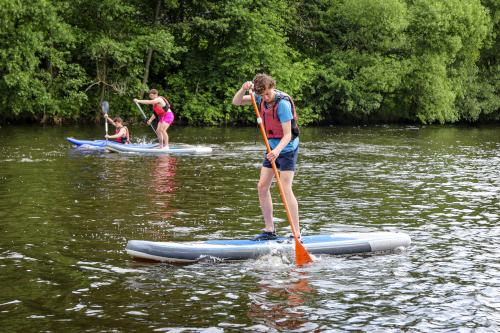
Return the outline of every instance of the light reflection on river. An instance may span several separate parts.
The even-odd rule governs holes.
[[[174,126],[168,131],[173,145],[209,145],[215,150],[209,155],[154,156],[113,154],[96,149],[76,149],[64,139],[68,136],[84,139],[103,138],[101,126],[4,126],[0,127],[0,315],[3,331],[102,332],[154,331],[171,332],[346,332],[495,332],[500,331],[500,248],[499,205],[500,129],[492,127],[427,126],[386,126],[303,128],[294,190],[300,205],[301,224],[304,234],[341,232],[402,231],[412,236],[411,248],[386,255],[341,257],[319,257],[308,267],[296,268],[292,254],[266,256],[257,260],[232,264],[207,261],[185,266],[135,262],[123,251],[128,239],[183,241],[225,238],[247,238],[259,232],[263,226],[256,189],[264,148],[261,142],[254,146],[255,128],[191,128]],[[276,188],[272,188],[279,232],[284,236],[290,232]],[[155,140],[148,127],[131,126],[134,142],[148,143]]]

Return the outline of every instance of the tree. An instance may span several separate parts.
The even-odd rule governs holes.
[[[479,53],[488,32],[489,18],[486,11],[479,2],[460,0],[449,0],[436,2],[428,0],[420,0],[412,2],[411,10],[412,19],[408,30],[411,37],[412,54],[410,59],[412,63],[412,71],[407,77],[408,84],[407,89],[411,94],[416,105],[416,117],[424,123],[437,121],[441,123],[458,121],[462,118],[478,118],[473,108],[463,108],[465,104],[456,103],[458,98],[465,99],[471,91],[469,82],[473,81],[477,74],[476,63],[479,57]]]
[[[74,61],[83,65],[88,77],[88,86],[85,91],[89,99],[89,104],[87,108],[91,109],[95,120],[100,121],[100,105],[104,99],[112,101],[112,109],[123,116],[140,114],[131,101],[132,96],[138,96],[145,87],[143,83],[145,73],[149,73],[149,64],[145,65],[148,58],[148,53],[152,44],[159,56],[156,61],[163,66],[173,60],[172,55],[183,50],[173,44],[173,38],[168,29],[161,27],[155,28],[155,11],[158,4],[157,0],[130,1],[114,0],[93,0],[85,1],[73,0],[72,10],[67,13],[67,21],[78,28],[78,51],[75,55]],[[77,13],[86,13],[83,17],[74,14]],[[95,86],[100,86],[100,90],[96,90]]]
[[[406,120],[426,122],[452,122],[472,115],[472,110],[467,110],[459,102],[474,92],[474,86],[469,83],[474,82],[477,72],[475,65],[488,30],[488,14],[479,3],[462,0],[431,1],[427,0],[404,1],[398,0],[356,0],[332,1],[315,0],[307,6],[301,6],[299,17],[311,18],[309,24],[302,23],[296,35],[303,38],[293,40],[296,44],[313,45],[313,59],[317,64],[315,84],[306,94],[315,109],[319,109],[331,121],[349,121],[377,119]]]
[[[288,45],[285,27],[287,23],[293,21],[294,7],[286,1],[280,0],[276,1],[226,0],[227,1],[182,2],[176,10],[171,10],[161,19],[162,24],[170,23],[175,39],[175,44],[187,48],[189,52],[178,54],[179,65],[170,66],[166,69],[165,88],[173,101],[177,101],[175,113],[191,122],[214,124],[236,121],[241,122],[254,121],[254,115],[251,108],[234,107],[231,103],[232,97],[244,81],[252,79],[257,72],[265,72],[276,77],[279,88],[291,94],[300,106],[300,93],[303,85],[308,83],[309,62],[298,60],[298,53]],[[299,118],[306,122],[314,118],[307,115],[305,110],[299,108]]]
[[[0,18],[2,25],[0,32],[0,74],[2,78],[0,82],[0,89],[1,93],[0,102],[3,117],[7,119],[22,117],[34,117],[44,122],[48,117],[53,117],[56,121],[60,121],[61,117],[72,117],[79,106],[87,97],[78,89],[83,85],[85,77],[82,67],[70,61],[70,52],[74,47],[75,39],[74,30],[58,15],[65,9],[66,3],[57,3],[47,0],[39,0],[28,3],[17,0],[0,0]]]

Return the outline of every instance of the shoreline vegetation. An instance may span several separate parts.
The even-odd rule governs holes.
[[[500,120],[492,119],[487,121],[480,119],[473,122],[465,120],[461,120],[451,123],[425,123],[418,121],[413,121],[406,119],[389,120],[383,119],[374,119],[367,121],[359,120],[342,121],[338,121],[330,123],[322,122],[311,123],[301,126],[317,126],[321,127],[328,126],[345,126],[376,125],[413,125],[417,126],[434,125],[461,125],[474,126],[499,124]],[[19,117],[14,120],[4,120],[0,119],[0,126],[5,125],[19,125],[23,124],[38,125],[87,125],[91,124],[100,125],[104,124],[104,118],[99,117],[94,119],[83,118],[77,119],[69,119],[53,117],[42,119],[34,116],[30,118],[25,118]],[[255,119],[236,120],[217,123],[208,123],[193,121],[181,120],[175,119],[173,124],[179,126],[201,126],[216,127],[220,126],[241,127],[255,127],[257,123]],[[149,126],[144,119],[139,116],[128,116],[123,120],[123,124],[127,126],[135,125],[142,126]],[[156,120],[152,123],[156,128]]]
[[[231,104],[232,97],[245,81],[250,80],[259,72],[270,74],[277,80],[277,88],[290,94],[296,103],[299,125],[406,123],[414,124],[497,123],[500,119],[500,61],[500,0],[313,0],[301,2],[286,0],[167,1],[163,0],[35,0],[29,3],[6,0],[0,0],[1,35],[0,42],[0,124],[28,123],[51,124],[82,123],[104,123],[100,107],[104,99],[110,103],[109,114],[139,124],[143,119],[132,98],[147,98],[148,89],[156,89],[170,101],[177,123],[192,125],[255,125],[254,112],[251,107],[236,107]]]

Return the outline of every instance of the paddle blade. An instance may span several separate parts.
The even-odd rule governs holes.
[[[296,238],[295,239],[295,244],[296,262],[298,266],[301,266],[305,264],[313,262],[313,261],[309,254],[300,241]]]
[[[109,109],[109,103],[106,101],[105,100],[102,104],[101,108],[103,113],[106,114],[107,114],[107,113]]]

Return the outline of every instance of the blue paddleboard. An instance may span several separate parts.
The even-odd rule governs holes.
[[[74,145],[80,146],[84,145],[88,146],[101,147],[105,147],[106,143],[106,140],[80,140],[69,137],[65,138]],[[130,144],[126,145],[121,143],[113,142],[114,144],[124,146],[129,146],[139,148],[149,148],[153,147],[158,146],[158,143],[144,145],[140,144]]]
[[[241,240],[213,240],[202,242],[156,242],[137,240],[130,240],[126,247],[126,252],[135,258],[169,262],[194,262],[205,259],[215,259],[235,261],[254,259],[270,253],[277,249],[294,249],[295,241],[287,242],[286,238],[280,238],[276,240],[261,241]],[[374,232],[372,233],[341,233],[326,235],[303,236],[303,247],[312,255],[335,255],[368,253],[389,251],[410,246],[411,240],[407,234],[394,232]]]

